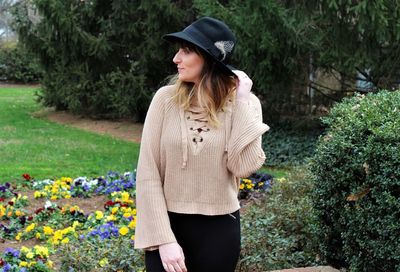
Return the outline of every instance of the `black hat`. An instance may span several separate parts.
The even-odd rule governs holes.
[[[231,71],[236,69],[228,64],[236,44],[236,39],[233,33],[225,23],[219,20],[209,17],[204,17],[197,20],[184,29],[183,31],[167,34],[162,37],[169,42],[185,41],[195,45],[212,58],[221,70],[221,71],[230,75],[236,75]]]

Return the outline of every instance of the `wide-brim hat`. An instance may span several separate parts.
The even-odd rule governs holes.
[[[233,33],[227,25],[223,22],[214,18],[208,17],[202,17],[191,24],[181,31],[164,35],[162,38],[170,42],[174,42],[183,41],[188,42],[196,46],[213,60],[217,65],[221,72],[231,75],[236,76],[232,71],[237,69],[230,65],[229,63],[236,44],[236,39]]]

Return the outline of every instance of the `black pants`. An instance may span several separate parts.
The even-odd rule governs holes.
[[[176,237],[178,243],[182,248],[184,253],[186,266],[189,272],[234,272],[239,257],[241,245],[240,216],[239,210],[230,214],[211,216],[196,214],[184,214],[168,212],[172,230]],[[147,272],[164,272],[164,270],[158,249],[153,251],[145,251],[145,263]]]

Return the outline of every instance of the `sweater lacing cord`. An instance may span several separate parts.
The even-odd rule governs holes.
[[[227,152],[228,152],[228,144],[230,137],[231,132],[231,128],[232,122],[231,123],[232,115],[232,101],[230,100],[229,99],[228,104],[229,106],[225,108],[225,125],[224,123],[225,129],[225,147],[224,151]]]
[[[182,108],[180,108],[179,113],[181,121],[180,123],[181,127],[182,153],[183,160],[182,165],[182,169],[186,168],[187,164],[188,156],[188,149],[187,136],[187,132],[185,122],[184,113],[184,109]]]

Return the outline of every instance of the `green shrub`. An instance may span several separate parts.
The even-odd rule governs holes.
[[[287,178],[282,178],[274,179],[274,183],[270,192],[248,207],[241,219],[242,237],[242,244],[241,257],[238,266],[238,271],[266,271],[286,268],[312,265],[316,264],[317,258],[316,251],[316,247],[312,240],[313,224],[311,201],[309,195],[311,182],[305,178],[305,171],[299,168],[291,172]]]
[[[131,239],[127,236],[120,236],[116,238],[100,240],[102,239],[92,240],[90,239],[74,240],[67,244],[61,246],[59,253],[61,266],[60,271],[66,271],[70,272],[75,271],[83,272],[88,271],[143,271],[144,267],[144,254],[140,251],[134,249]]]
[[[0,79],[20,83],[27,83],[38,82],[41,77],[41,72],[37,60],[29,53],[19,44],[2,44],[0,47]]]
[[[317,124],[314,124],[310,127],[303,124],[298,125],[299,121],[297,123],[291,122],[282,123],[275,125],[271,125],[270,131],[263,135],[263,148],[266,154],[265,166],[281,167],[284,167],[303,164],[314,154],[315,146],[319,135],[321,134],[322,130]]]
[[[332,265],[348,267],[350,271],[400,271],[400,127],[400,92],[381,91],[381,92],[364,96],[359,95],[346,99],[334,107],[328,117],[322,119],[328,127],[325,137],[320,137],[316,153],[311,162],[310,168],[315,186],[313,193],[313,205],[315,209],[319,225],[317,235],[321,243],[320,249],[324,258]]]

